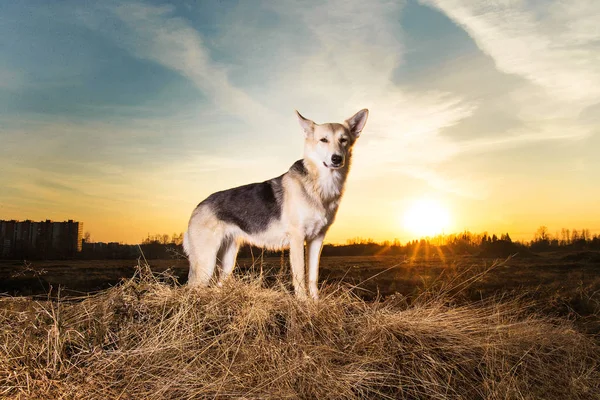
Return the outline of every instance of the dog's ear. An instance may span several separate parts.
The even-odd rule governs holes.
[[[351,132],[355,137],[359,137],[361,132],[365,126],[369,113],[368,109],[362,109],[353,116],[345,121],[348,125]]]
[[[295,111],[296,113],[300,124],[306,137],[313,134],[314,130],[314,127],[315,123],[311,120],[304,117],[296,110]]]

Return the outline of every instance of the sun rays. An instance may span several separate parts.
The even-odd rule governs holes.
[[[449,211],[441,202],[431,199],[424,198],[415,200],[404,212],[402,220],[403,228],[416,238],[425,237],[430,237],[444,233],[450,226],[451,219]]]

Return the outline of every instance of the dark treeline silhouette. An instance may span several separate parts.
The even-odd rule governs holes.
[[[588,250],[600,250],[600,236],[596,234],[592,235],[588,229],[563,229],[555,234],[550,234],[547,227],[540,226],[531,241],[513,241],[508,233],[501,234],[473,233],[468,231],[414,240],[403,244],[399,240],[379,242],[366,238],[352,238],[344,244],[325,244],[322,252],[322,256],[369,256],[378,255],[416,257],[443,257],[451,255],[472,255],[484,257],[506,257],[517,253],[522,256],[529,256],[535,253],[553,251]],[[134,259],[143,255],[147,259],[163,259],[184,257],[182,246],[183,233],[174,233],[173,235],[163,234],[148,235],[139,245],[127,245],[116,243],[96,243],[83,240],[82,251],[75,258],[90,259]],[[243,245],[238,256],[242,258],[280,256],[282,251],[271,251]]]
[[[377,255],[400,256],[428,256],[432,257],[454,255],[474,255],[484,257],[504,257],[517,253],[523,256],[552,251],[589,250],[600,250],[600,235],[590,233],[590,229],[563,229],[552,235],[546,226],[540,226],[531,241],[513,241],[508,233],[496,234],[463,232],[419,239],[402,244],[397,240],[380,242],[359,237],[348,240],[345,244],[325,244],[322,252],[322,256],[370,256]],[[184,257],[182,246],[183,233],[149,235],[139,244],[131,245],[114,242],[107,243],[91,241],[90,234],[86,232],[81,243],[81,251],[67,254],[41,254],[31,253],[3,258],[12,259],[135,259],[143,255],[146,259],[164,259]],[[282,251],[270,251],[243,245],[238,256],[244,258],[266,256],[280,256]]]
[[[87,259],[134,259],[142,256],[148,259],[166,259],[170,258],[183,257],[183,251],[182,247],[183,237],[183,233],[175,233],[172,235],[164,234],[148,235],[140,244],[132,245],[122,244],[115,242],[106,243],[100,242],[91,242],[88,235],[87,240],[83,240],[81,253],[76,258]]]
[[[531,250],[536,251],[550,251],[562,248],[568,248],[577,250],[588,249],[600,249],[600,236],[597,234],[591,236],[589,229],[583,229],[579,230],[575,229],[571,230],[567,229],[562,229],[554,235],[550,234],[546,226],[539,227],[534,236],[534,240],[530,244]]]

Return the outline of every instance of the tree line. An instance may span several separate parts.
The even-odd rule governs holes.
[[[397,239],[378,242],[370,238],[356,237],[348,240],[343,244],[326,244],[321,253],[325,256],[349,256],[396,255],[414,256],[477,255],[493,257],[503,257],[516,253],[524,254],[535,252],[580,250],[600,250],[600,237],[598,233],[592,234],[589,229],[562,229],[552,234],[546,226],[540,226],[535,232],[531,241],[513,241],[508,233],[474,233],[467,231],[424,238],[403,243]],[[162,234],[148,234],[139,244],[131,245],[114,242],[108,243],[92,241],[90,232],[86,232],[83,237],[81,251],[71,255],[45,255],[27,254],[27,259],[56,258],[98,259],[135,259],[143,255],[148,259],[165,259],[179,257],[185,257],[182,246],[184,233]],[[282,251],[263,251],[263,249],[247,246],[242,246],[238,257],[281,256]]]
[[[491,257],[505,257],[515,253],[526,254],[533,252],[580,250],[600,250],[600,236],[596,234],[592,235],[589,229],[563,229],[552,235],[546,226],[541,226],[536,231],[531,241],[513,241],[509,233],[474,233],[467,231],[424,238],[407,242],[403,244],[397,239],[378,242],[370,238],[357,237],[350,239],[344,244],[325,244],[321,255],[328,256],[361,256],[384,255],[396,256],[400,255],[441,257],[451,255],[477,255]],[[182,249],[183,233],[149,235],[138,245],[126,245],[115,243],[104,244],[84,243],[81,258],[138,258],[142,252],[147,259],[161,259],[185,256]],[[254,247],[244,246],[240,249],[239,257],[280,256],[282,251],[269,251]]]

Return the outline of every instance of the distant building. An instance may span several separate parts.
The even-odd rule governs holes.
[[[54,222],[49,220],[37,222],[30,221],[0,220],[0,258],[67,258],[72,257],[82,250],[83,223],[70,220],[62,222]]]

